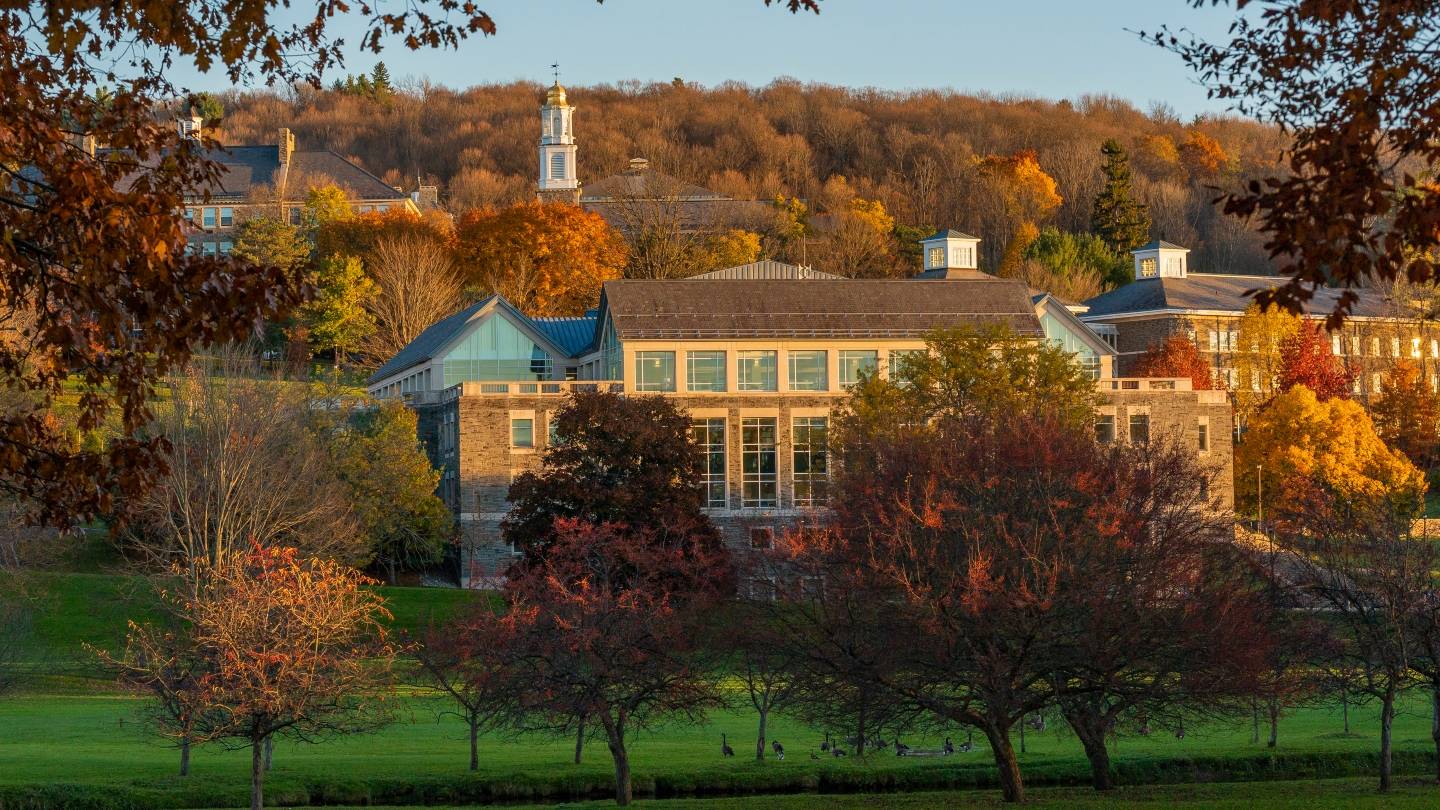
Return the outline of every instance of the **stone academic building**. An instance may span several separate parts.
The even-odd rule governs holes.
[[[827,502],[828,470],[826,448],[830,411],[862,372],[885,374],[905,354],[924,350],[924,335],[938,328],[1003,324],[1034,339],[1057,341],[1090,372],[1103,395],[1095,430],[1108,441],[1143,441],[1162,432],[1178,436],[1208,458],[1216,469],[1214,496],[1227,508],[1231,503],[1231,410],[1223,391],[1190,391],[1189,380],[1127,379],[1112,376],[1114,350],[1055,298],[976,270],[976,238],[947,230],[923,242],[923,269],[911,280],[852,280],[768,260],[682,280],[619,280],[605,283],[598,309],[577,318],[529,318],[495,295],[433,325],[380,369],[367,384],[374,396],[402,397],[419,413],[421,437],[442,477],[440,492],[462,528],[461,583],[474,587],[495,585],[514,556],[497,529],[508,508],[507,491],[516,474],[536,468],[549,444],[553,414],[577,388],[671,397],[693,418],[693,436],[707,457],[704,487],[707,511],[731,544],[764,546],[786,527],[818,517]]]

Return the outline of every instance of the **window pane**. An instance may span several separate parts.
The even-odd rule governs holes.
[[[1129,432],[1130,442],[1136,444],[1142,444],[1148,442],[1149,436],[1149,419],[1148,415],[1142,414],[1133,414],[1129,416]]]
[[[742,391],[778,391],[778,353],[773,350],[763,350],[761,351],[742,351],[737,354],[737,364],[738,389]]]
[[[519,448],[529,448],[534,446],[533,425],[533,418],[515,418],[511,420],[512,440],[512,447]]]
[[[874,374],[878,366],[878,351],[872,350],[848,350],[839,352],[839,381],[842,386],[850,386],[858,382],[862,373],[870,375]]]
[[[690,391],[713,391],[722,392],[726,390],[726,353],[722,351],[693,351],[687,353],[687,367],[688,371],[687,386]]]
[[[216,223],[216,209],[212,207],[203,208],[203,227],[214,227]]]
[[[794,479],[794,503],[796,507],[822,505],[826,502],[828,481],[827,446],[828,421],[826,417],[798,417],[794,419],[792,438]]]
[[[742,506],[749,508],[774,508],[777,504],[777,450],[776,446],[777,420],[773,417],[748,417],[742,419]]]
[[[889,354],[889,374],[891,380],[901,380],[909,376],[909,368],[911,364],[923,356],[926,351],[925,349],[912,349],[908,350],[892,350]]]
[[[789,386],[791,390],[810,391],[828,391],[827,354],[825,350],[789,351]]]
[[[675,392],[675,353],[671,351],[645,351],[636,353],[636,391],[646,391]]]
[[[726,467],[725,422],[724,417],[716,417],[692,420],[692,439],[700,449],[704,457],[704,467],[702,478],[704,505],[710,508],[725,508],[729,505],[726,490]]]
[[[1095,425],[1096,439],[1101,443],[1112,443],[1115,439],[1115,419],[1113,415],[1102,415],[1097,418]]]
[[[229,207],[223,207],[219,209],[220,215],[220,226],[229,226],[233,225],[233,209]]]

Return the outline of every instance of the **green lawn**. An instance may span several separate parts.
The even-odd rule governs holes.
[[[99,677],[81,642],[119,649],[127,616],[145,617],[151,596],[142,579],[73,573],[47,576],[35,623],[35,666],[66,674],[39,680],[29,692],[0,699],[0,807],[20,785],[52,790],[68,784],[102,797],[108,792],[134,794],[129,806],[243,805],[246,795],[249,753],[208,746],[195,751],[189,779],[176,778],[177,752],[149,733],[141,719],[144,700],[120,693]],[[591,742],[582,765],[571,763],[573,740],[484,738],[478,775],[465,771],[468,753],[462,724],[442,715],[446,702],[414,688],[398,702],[396,723],[377,732],[313,745],[279,742],[267,796],[287,804],[400,802],[442,804],[481,799],[534,800],[603,795],[611,781],[610,760],[602,742]],[[976,751],[947,758],[899,758],[887,753],[861,759],[812,758],[822,734],[783,717],[772,718],[771,737],[786,744],[787,760],[753,761],[754,712],[739,709],[713,715],[705,725],[668,727],[636,735],[632,745],[636,795],[958,788],[993,784],[990,756],[979,738]],[[1206,727],[1188,724],[1184,740],[1165,728],[1148,737],[1121,737],[1112,751],[1121,783],[1346,776],[1363,773],[1377,746],[1375,710],[1351,709],[1352,736],[1344,736],[1339,707],[1300,709],[1281,720],[1279,761],[1269,759],[1264,744],[1251,744],[1248,717]],[[1030,785],[1084,784],[1089,772],[1078,744],[1053,717],[1047,732],[1027,734],[1021,764]],[[454,590],[384,587],[398,629],[418,629],[476,595]],[[1430,771],[1430,705],[1418,692],[1407,699],[1394,726],[1401,769],[1415,775]],[[813,795],[702,804],[704,808],[818,806]],[[886,805],[922,807],[949,800],[936,793],[909,797],[885,796]],[[1275,791],[1275,785],[1247,785],[1237,794],[1212,785],[1216,801],[1243,801],[1244,790]],[[1339,783],[1310,805],[1322,807],[1356,785]],[[1122,795],[1169,802],[1160,788],[1137,788]],[[915,748],[938,747],[941,734],[906,736]],[[739,757],[720,757],[720,734],[727,734]],[[33,806],[66,806],[69,800],[48,796]],[[827,807],[848,807],[853,798],[824,800]],[[1101,807],[1084,792],[1062,795]],[[1277,792],[1274,798],[1293,799],[1294,792]],[[958,744],[965,733],[951,731]]]

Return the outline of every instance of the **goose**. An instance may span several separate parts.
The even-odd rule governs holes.
[[[772,740],[772,749],[780,760],[784,760],[785,756],[784,746],[777,740]]]
[[[829,736],[828,730],[825,734],[825,738],[820,747],[820,752],[827,752],[831,750],[830,734]]]
[[[734,750],[728,744],[725,733],[722,733],[722,757],[734,757]]]

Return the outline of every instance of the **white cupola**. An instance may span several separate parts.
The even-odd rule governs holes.
[[[178,130],[182,138],[190,140],[200,141],[204,127],[204,120],[192,108],[188,115],[180,117],[177,121]]]
[[[1187,274],[1187,254],[1191,251],[1187,248],[1161,240],[1156,240],[1131,251],[1134,261],[1134,276],[1136,280],[1155,278],[1185,278]]]
[[[962,278],[980,275],[978,268],[978,246],[980,238],[961,232],[947,229],[939,231],[933,236],[920,240],[922,260],[922,271],[918,278]]]
[[[539,146],[539,172],[538,189],[543,196],[558,192],[562,195],[578,192],[579,186],[576,162],[576,148],[572,125],[573,107],[569,105],[565,89],[556,81],[548,91],[545,103],[540,109],[541,123],[541,136]]]

